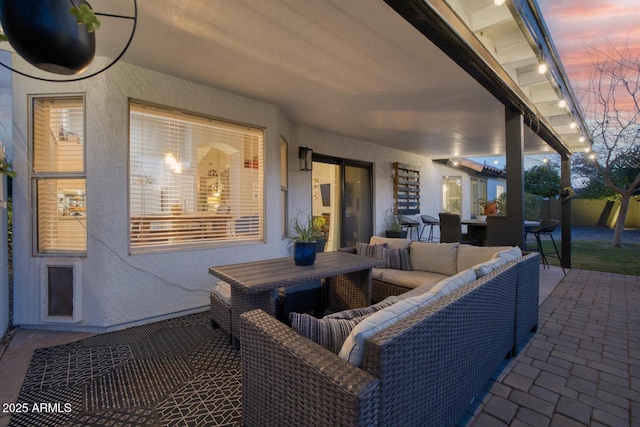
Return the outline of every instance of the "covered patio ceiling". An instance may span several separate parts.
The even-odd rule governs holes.
[[[508,0],[503,6],[495,6],[492,0],[450,0],[450,5],[442,0],[406,1],[359,0],[354,1],[298,0],[271,1],[241,0],[156,0],[138,2],[139,16],[137,34],[123,60],[132,64],[278,105],[290,121],[405,151],[434,158],[492,156],[505,154],[505,106],[486,87],[496,89],[493,84],[484,84],[453,60],[455,52],[446,53],[410,22],[413,18],[419,24],[425,11],[446,21],[451,30],[444,37],[457,40],[480,54],[477,60],[493,69],[502,88],[511,88],[537,113],[527,117],[537,130],[546,124],[567,152],[584,149],[587,143],[578,141],[580,127],[570,130],[573,105],[563,109],[557,106],[565,82],[557,83],[549,76],[537,74],[537,64],[544,46],[537,46],[516,6],[527,1]],[[105,17],[103,26],[98,32],[99,54],[116,55],[128,30],[129,23],[112,22]],[[128,14],[132,9],[132,0],[93,0],[95,11]],[[525,133],[525,152],[536,153],[554,151],[528,127]],[[393,7],[405,10],[402,17]]]

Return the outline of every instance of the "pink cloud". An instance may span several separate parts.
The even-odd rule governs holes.
[[[538,0],[538,4],[541,10],[552,38],[561,58],[566,71],[574,87],[586,85],[591,64],[591,60],[587,52],[587,48],[604,50],[609,42],[619,47],[626,45],[632,55],[640,57],[640,8],[637,0]]]

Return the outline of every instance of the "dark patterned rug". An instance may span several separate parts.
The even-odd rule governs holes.
[[[210,325],[208,311],[192,315],[99,335],[65,345],[35,350],[17,402],[17,411],[12,415],[9,426],[238,426],[242,424],[241,401],[240,355],[238,351],[229,345],[227,336],[219,329],[214,330]]]

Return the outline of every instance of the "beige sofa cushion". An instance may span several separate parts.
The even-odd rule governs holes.
[[[396,238],[389,238],[377,236],[371,236],[369,244],[374,245],[382,245],[386,244],[388,249],[401,249],[408,248],[412,241],[408,239]]]
[[[505,265],[508,261],[507,259],[502,257],[498,257],[477,265],[473,267],[477,278],[479,278],[485,275],[503,265]]]
[[[447,276],[437,273],[422,271],[407,271],[391,269],[382,270],[381,277],[379,280],[396,285],[405,287],[411,289],[427,284],[428,285],[433,285],[441,280],[445,279]]]
[[[464,244],[458,246],[457,261],[457,271],[459,272],[471,268],[476,265],[492,259],[496,253],[503,251],[508,251],[513,248],[509,246],[483,247]]]
[[[518,259],[522,257],[522,250],[517,245],[506,250],[500,251],[494,254],[492,258],[502,258],[508,261],[513,261]]]
[[[385,271],[387,271],[386,269],[382,268],[374,268],[376,267],[372,268],[372,279],[380,281],[382,281],[382,276]]]
[[[344,342],[339,352],[339,356],[356,366],[362,367],[366,348],[366,341],[374,335],[416,312],[421,308],[439,299],[439,295],[429,292],[428,293],[399,301],[392,305],[376,312],[365,318],[355,326]]]
[[[457,274],[440,281],[436,285],[431,288],[430,292],[434,293],[438,293],[439,296],[442,297],[451,293],[457,290],[466,284],[476,280],[476,273],[472,268],[464,270]]]
[[[417,242],[413,241],[410,246],[410,257],[412,269],[437,273],[449,276],[454,276],[457,272],[457,254],[459,243],[439,243]]]
[[[405,299],[425,294],[430,292],[433,287],[438,283],[434,282],[432,283],[424,284],[401,294],[396,296],[389,297],[386,299],[391,299],[395,302]]]

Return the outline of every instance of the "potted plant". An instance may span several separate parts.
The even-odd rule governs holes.
[[[294,241],[294,258],[295,264],[303,266],[312,265],[315,261],[317,249],[317,242],[320,236],[320,230],[314,226],[314,218],[309,214],[301,218],[297,216],[290,221],[290,232],[289,237]]]
[[[487,200],[483,199],[479,199],[478,201],[483,211],[486,216],[490,216],[497,215],[498,213],[498,203],[496,199]]]
[[[0,156],[0,174],[4,174],[12,178],[16,176],[16,172],[13,169],[12,162],[8,161],[7,161],[5,153],[1,153]]]
[[[573,188],[569,186],[570,187],[565,187],[561,189],[560,196],[562,201],[564,202],[568,200],[572,197],[576,195],[576,193],[573,189]]]
[[[385,216],[385,222],[387,226],[387,230],[385,232],[386,237],[391,238],[407,238],[407,230],[402,230],[402,222],[400,216],[394,213],[393,209],[387,209]]]
[[[324,252],[327,240],[326,232],[325,227],[327,221],[324,216],[313,216],[313,227],[318,231],[319,235],[317,241],[317,252]]]
[[[8,41],[18,54],[26,61],[32,65],[45,71],[66,75],[79,73],[86,69],[94,58],[96,45],[94,31],[101,25],[86,0],[22,0],[20,1],[0,1],[0,20],[4,34],[0,34],[0,41]]]

